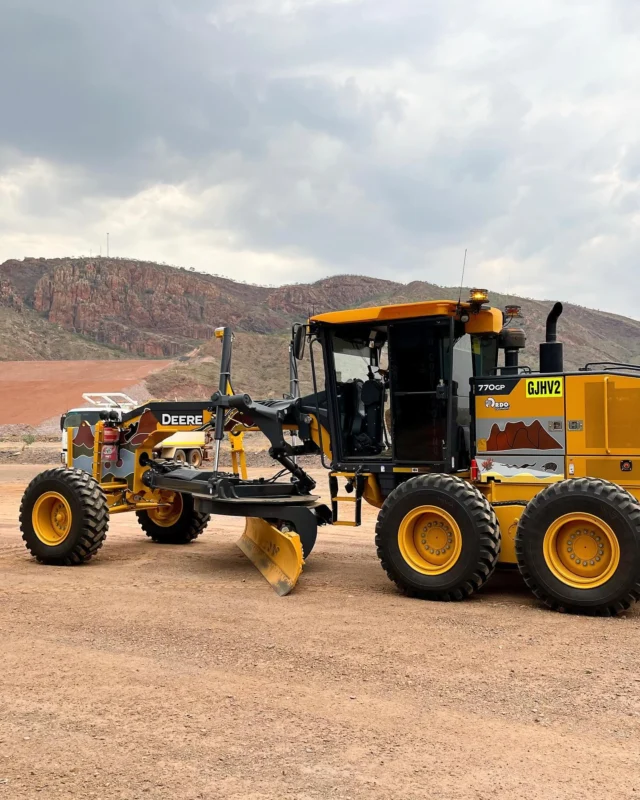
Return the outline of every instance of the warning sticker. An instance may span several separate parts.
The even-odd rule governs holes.
[[[563,381],[558,378],[532,378],[526,380],[526,398],[533,398],[563,397]]]

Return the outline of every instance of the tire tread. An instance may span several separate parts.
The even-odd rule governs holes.
[[[496,515],[487,500],[472,484],[456,476],[445,474],[428,474],[409,479],[398,486],[389,494],[378,517],[375,540],[378,554],[382,567],[391,581],[407,596],[433,599],[443,601],[457,601],[467,598],[482,587],[490,578],[496,567],[500,550],[500,532]],[[409,494],[420,489],[433,489],[447,492],[455,496],[469,510],[479,532],[480,554],[473,574],[461,584],[446,591],[436,591],[420,589],[407,585],[386,557],[384,546],[384,532],[386,521],[396,504]]]
[[[155,524],[146,511],[137,511],[136,515],[139,524],[146,535],[156,543],[167,544],[187,544],[195,540],[206,528],[210,519],[210,514],[198,512],[191,508],[190,512],[184,513],[175,525],[166,528]]]
[[[541,511],[543,506],[551,500],[570,495],[594,494],[623,513],[636,530],[640,542],[640,503],[626,490],[619,485],[604,479],[583,477],[569,479],[552,484],[547,487],[530,501],[522,515],[516,536],[515,547],[519,570],[525,583],[537,599],[550,609],[558,611],[567,610],[566,606],[548,594],[536,579],[527,563],[525,551],[526,526],[531,524],[531,518]],[[627,610],[640,599],[640,575],[639,573],[634,586],[622,597],[613,602],[597,607],[590,608],[570,607],[572,612],[586,615],[608,617],[615,616]]]
[[[106,498],[96,480],[85,471],[73,468],[57,467],[40,473],[32,479],[24,493],[21,503],[19,517],[22,538],[28,551],[41,563],[60,564],[67,566],[77,565],[89,561],[104,544],[109,526],[109,513]],[[25,509],[26,500],[29,494],[38,488],[39,484],[48,480],[60,478],[75,492],[83,507],[84,524],[82,533],[69,553],[64,556],[52,558],[46,558],[35,552],[25,528],[27,521],[27,513]]]

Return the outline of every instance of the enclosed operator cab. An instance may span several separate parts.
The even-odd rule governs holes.
[[[503,322],[502,313],[477,302],[430,301],[426,302],[328,313],[311,318],[311,331],[321,346],[325,379],[324,412],[331,439],[333,470],[351,471],[355,463],[375,472],[398,470],[415,471],[454,472],[469,469],[471,454],[470,380],[473,376],[496,374],[499,338]],[[318,355],[314,359],[314,370],[319,373]]]

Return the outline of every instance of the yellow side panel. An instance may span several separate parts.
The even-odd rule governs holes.
[[[311,436],[315,444],[322,447],[325,456],[331,461],[333,460],[331,448],[331,438],[329,433],[323,426],[319,426],[318,420],[315,415],[310,415],[312,419],[310,424]],[[321,427],[321,432],[322,444],[320,441],[320,427]]]
[[[501,548],[499,558],[499,563],[508,563],[515,564],[517,561],[515,550],[515,538],[519,520],[526,507],[519,505],[512,506],[495,506],[494,510],[498,519],[501,533]]]
[[[587,424],[583,426],[582,437],[571,437],[575,441],[581,441],[581,448],[576,452],[583,453],[589,450],[605,450],[605,383],[601,380],[584,382],[574,382],[572,389],[576,389],[576,398],[582,401],[579,407],[579,421]],[[570,419],[573,419],[573,407],[569,406]]]
[[[501,549],[499,557],[499,563],[516,564],[517,560],[515,552],[515,538],[519,520],[527,507],[521,503],[527,503],[545,487],[539,484],[498,483],[491,482],[486,484],[480,483],[475,484],[491,504],[498,519],[501,533]],[[495,505],[510,501],[519,501],[511,505]]]
[[[377,508],[382,508],[384,501],[376,476],[372,474],[368,476],[363,495],[364,500],[369,504]]]
[[[600,457],[596,456],[588,457],[580,456],[568,457],[567,462],[567,477],[573,478],[582,477],[588,477],[599,478],[613,482],[622,486],[633,493],[640,488],[640,457],[622,458],[618,455]],[[632,466],[630,470],[622,469],[623,464]]]
[[[534,483],[512,482],[489,482],[487,483],[474,483],[490,503],[516,501],[528,502],[537,494],[545,488],[547,484],[538,482]]]
[[[640,426],[638,422],[640,414],[640,381],[621,378],[615,379],[611,378],[607,384],[608,396],[608,443],[612,452],[621,451],[629,453],[640,453]]]
[[[631,376],[591,374],[566,377],[567,451],[568,456],[612,455],[629,457],[640,454],[640,378]]]

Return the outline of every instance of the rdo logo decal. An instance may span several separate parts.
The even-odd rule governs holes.
[[[497,401],[492,397],[486,399],[485,403],[485,407],[488,408],[498,410],[507,410],[510,408],[510,404],[505,401]]]

